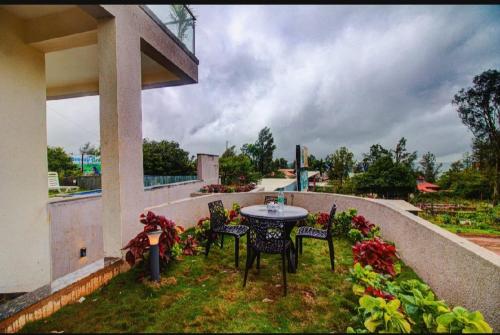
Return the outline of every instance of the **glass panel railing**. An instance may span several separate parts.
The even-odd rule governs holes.
[[[146,5],[145,7],[156,16],[159,21],[182,42],[187,49],[195,55],[195,18],[188,6],[184,5]]]
[[[196,175],[184,176],[158,176],[144,175],[144,187],[149,187],[163,185],[182,182],[198,180]]]

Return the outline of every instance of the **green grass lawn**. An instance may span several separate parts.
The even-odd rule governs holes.
[[[496,221],[500,214],[500,206],[497,206],[490,209],[471,213],[458,213],[454,215],[440,214],[430,215],[432,214],[421,212],[419,216],[453,233],[463,233],[487,235],[500,236],[500,225]]]
[[[282,297],[281,259],[279,255],[262,255],[260,273],[254,268],[250,271],[246,288],[242,287],[246,254],[245,242],[240,245],[240,269],[234,269],[234,248],[232,239],[226,238],[224,248],[213,247],[208,258],[203,255],[184,257],[169,264],[162,272],[162,284],[156,287],[142,277],[141,265],[112,279],[110,283],[87,297],[84,302],[65,306],[50,317],[26,325],[21,332],[49,332],[53,331],[76,332],[344,332],[351,323],[351,316],[355,314],[357,298],[352,292],[350,283],[346,279],[353,262],[350,242],[343,239],[335,240],[335,273],[330,270],[327,242],[304,239],[304,253],[299,259],[299,266],[296,274],[288,274],[288,296]],[[410,268],[403,266],[397,281],[418,278]]]

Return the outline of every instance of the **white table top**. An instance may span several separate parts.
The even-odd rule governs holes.
[[[282,212],[278,211],[268,211],[266,205],[254,205],[241,208],[241,214],[244,216],[248,216],[256,218],[266,219],[287,220],[298,220],[303,219],[308,216],[308,211],[303,208],[295,206],[284,205],[284,208]]]

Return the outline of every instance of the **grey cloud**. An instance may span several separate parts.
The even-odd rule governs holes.
[[[400,137],[407,137],[409,150],[432,151],[442,160],[458,159],[470,146],[470,133],[461,123],[451,105],[453,94],[462,87],[469,86],[473,76],[487,69],[500,67],[500,6],[193,6],[197,16],[197,55],[200,60],[198,85],[149,90],[143,93],[143,133],[145,137],[174,139],[193,154],[200,152],[220,154],[228,141],[238,147],[256,139],[258,130],[267,125],[271,127],[278,147],[277,154],[293,161],[295,144],[306,144],[315,156],[323,156],[346,144],[359,157],[375,142],[392,148]]]

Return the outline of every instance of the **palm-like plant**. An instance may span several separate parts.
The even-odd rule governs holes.
[[[190,15],[191,14],[187,11],[188,6],[180,5],[170,5],[170,16],[175,24],[177,24],[177,36],[184,44],[184,40],[187,36],[188,29],[193,25],[193,20]]]

